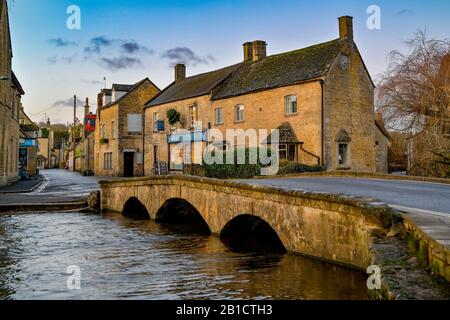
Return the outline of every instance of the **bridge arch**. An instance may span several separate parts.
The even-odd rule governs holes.
[[[123,207],[122,214],[126,217],[131,218],[137,220],[150,220],[150,215],[147,209],[143,203],[137,198],[135,197],[130,197],[125,203]]]
[[[209,226],[197,208],[188,201],[184,199],[180,198],[169,198],[157,211],[155,217],[156,222],[160,223],[176,225],[182,225],[188,227],[190,231],[198,233],[212,234]]]
[[[287,251],[279,236],[269,223],[260,217],[249,214],[240,214],[235,217],[224,226],[220,233],[221,240],[229,247],[233,250],[241,252],[257,251],[268,252],[274,252],[285,253]]]

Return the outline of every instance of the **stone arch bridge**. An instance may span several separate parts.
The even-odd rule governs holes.
[[[106,181],[101,181],[101,210],[105,211],[126,212],[131,207],[139,214],[139,210],[148,212],[151,219],[157,219],[165,207],[181,202],[192,206],[201,216],[213,234],[220,234],[231,224],[247,223],[249,219],[238,219],[244,216],[249,217],[256,217],[269,225],[277,235],[288,252],[310,256],[364,270],[371,264],[371,255],[370,251],[373,235],[386,233],[392,225],[392,213],[388,206],[375,200],[321,193],[315,193],[244,184],[229,181],[183,176],[168,176]]]

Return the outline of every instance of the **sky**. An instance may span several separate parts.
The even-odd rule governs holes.
[[[164,1],[141,0],[8,0],[13,51],[13,69],[27,94],[23,98],[24,109],[33,120],[39,122],[49,117],[52,123],[65,123],[73,121],[73,94],[80,98],[78,114],[82,116],[82,100],[90,98],[91,110],[95,112],[97,92],[106,86],[110,88],[112,83],[133,84],[148,76],[161,90],[170,84],[174,79],[173,64],[181,62],[186,63],[188,76],[216,69],[243,61],[242,44],[247,41],[264,40],[268,43],[268,54],[275,54],[300,48],[338,38],[338,16],[353,15],[355,40],[373,78],[387,69],[391,50],[406,50],[405,41],[413,36],[418,29],[426,30],[428,37],[441,39],[450,37],[450,1],[434,0],[423,1],[419,0],[339,0],[304,1],[300,0],[218,0],[214,1],[198,0],[184,1],[180,0]],[[72,4],[80,8],[80,29],[69,29],[66,21],[72,17],[66,12]],[[367,10],[373,4],[380,8],[380,29],[368,28],[367,23],[374,13]]]

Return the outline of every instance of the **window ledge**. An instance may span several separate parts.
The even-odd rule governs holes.
[[[300,114],[297,112],[295,113],[288,113],[290,114],[286,113],[285,114],[285,115],[283,116],[288,117],[298,116]]]
[[[235,119],[234,123],[237,124],[244,123],[245,121],[246,120],[236,121]]]

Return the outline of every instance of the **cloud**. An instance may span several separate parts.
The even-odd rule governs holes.
[[[215,61],[215,59],[211,54],[205,57],[201,57],[197,55],[194,51],[189,48],[185,47],[178,47],[167,50],[163,53],[161,57],[170,60],[172,66],[176,64],[181,63],[188,65],[208,64]]]
[[[139,59],[134,57],[126,56],[118,56],[120,57],[108,58],[102,58],[99,60],[99,64],[105,68],[111,71],[117,71],[122,69],[135,68],[141,66],[142,66],[142,61]]]
[[[78,44],[75,42],[70,41],[62,39],[63,38],[54,38],[46,41],[48,43],[58,48],[65,47],[73,46],[77,46]]]
[[[89,45],[90,46],[85,47],[84,52],[87,54],[100,54],[102,50],[102,48],[104,48],[108,47],[112,45],[113,41],[103,36],[98,36],[100,37],[95,37],[90,40]]]
[[[412,16],[414,15],[414,11],[409,9],[403,9],[399,11],[398,11],[396,15],[401,16]]]
[[[142,53],[151,55],[154,54],[154,51],[140,44],[133,40],[129,41],[127,41],[123,43],[122,42],[121,48],[123,52],[129,54]]]
[[[137,54],[141,53],[146,54],[152,54],[155,52],[149,49],[145,46],[141,44],[134,40],[118,39],[114,39],[104,36],[93,37],[89,42],[89,45],[84,48],[84,52],[88,55],[97,54],[101,54],[104,49],[119,51],[124,54]]]
[[[56,101],[52,104],[52,107],[73,107],[74,101],[73,97],[70,98],[65,100],[61,99]],[[84,105],[84,101],[77,98],[77,106],[82,106]]]

